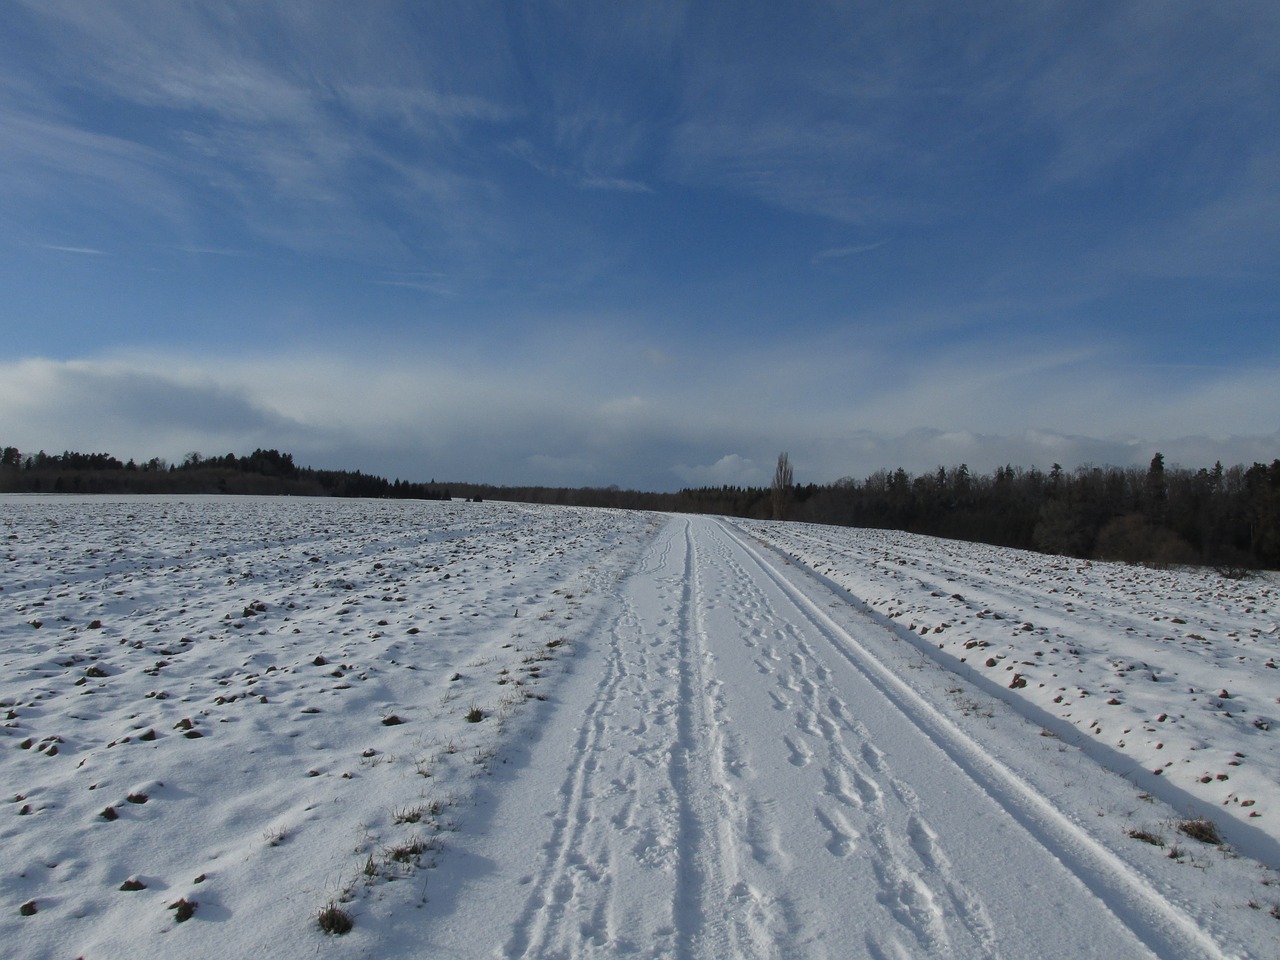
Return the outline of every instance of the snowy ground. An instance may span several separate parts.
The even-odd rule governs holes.
[[[892,533],[511,505],[262,499],[0,497],[0,730],[0,937],[14,957],[900,957],[1274,957],[1280,937],[1276,696],[1275,582],[1081,563]],[[1178,824],[1207,814],[1228,842],[1208,845],[1178,832]],[[325,936],[317,918],[330,903],[355,919],[349,934]]]
[[[862,602],[877,619],[952,671],[1007,702],[1026,717],[1085,746],[1091,755],[1186,810],[1213,816],[1237,848],[1280,869],[1280,592],[1274,575],[1231,581],[1204,567],[1161,571],[1115,563],[1096,563],[887,531],[852,530],[801,524],[753,524],[749,529]]]

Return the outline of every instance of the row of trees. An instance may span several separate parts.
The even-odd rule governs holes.
[[[291,454],[273,450],[258,449],[246,456],[227,455],[206,457],[197,452],[189,453],[180,464],[169,464],[158,457],[139,465],[132,460],[125,463],[107,454],[45,453],[24,456],[14,447],[5,447],[0,453],[0,491],[48,493],[205,493],[389,498],[447,500],[452,496],[447,486],[392,480],[359,471],[319,470],[296,465]]]
[[[1146,469],[1086,465],[1069,472],[1056,463],[1049,471],[1003,466],[988,475],[974,475],[965,464],[916,476],[902,469],[877,471],[861,481],[849,477],[827,485],[792,484],[789,457],[781,455],[771,487],[722,486],[682,489],[667,509],[765,519],[769,517],[828,524],[901,530],[1087,558],[1114,559],[1152,564],[1205,563],[1236,571],[1257,567],[1280,568],[1280,462],[1194,470],[1167,466],[1159,453]]]
[[[972,475],[965,465],[914,477],[903,470],[879,471],[860,482],[848,478],[827,486],[793,487],[789,516],[798,520],[845,525],[890,528],[1075,556],[1164,564],[1202,562],[1228,567],[1280,567],[1280,462],[1225,468],[1219,462],[1209,469],[1168,468],[1158,453],[1147,469],[1083,466],[1069,473],[1056,463],[1048,472],[1004,466],[990,475]],[[747,491],[718,494],[750,503]],[[758,498],[776,493],[759,490]]]
[[[1235,570],[1261,567],[1280,569],[1280,461],[1196,470],[1167,466],[1158,453],[1146,469],[1082,466],[1070,472],[1055,463],[1049,471],[1003,466],[990,475],[975,475],[964,465],[915,476],[902,469],[877,471],[861,481],[848,478],[827,485],[795,485],[790,458],[781,454],[771,487],[702,487],[666,493],[600,488],[502,487],[480,484],[410,483],[355,471],[317,470],[296,465],[291,454],[259,449],[247,456],[204,457],[194,452],[174,466],[156,458],[140,465],[103,454],[22,455],[13,447],[0,450],[0,491],[61,492],[237,493],[421,499],[485,499],[788,519],[820,523],[893,529],[1076,556],[1158,564],[1208,563]]]

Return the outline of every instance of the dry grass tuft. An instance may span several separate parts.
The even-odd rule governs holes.
[[[1130,829],[1127,835],[1132,838],[1159,847],[1164,847],[1165,843],[1160,836],[1149,831],[1140,829]]]
[[[388,849],[386,853],[387,860],[408,864],[416,861],[419,856],[428,849],[428,844],[419,838],[415,839]]]
[[[1210,845],[1218,845],[1224,842],[1215,824],[1205,817],[1200,817],[1181,821],[1177,825],[1178,831],[1191,838]]]
[[[393,820],[398,825],[419,823],[426,814],[426,810],[425,806],[420,805],[415,807],[405,807],[398,809],[393,812]]]
[[[342,935],[347,933],[354,927],[354,918],[350,913],[338,905],[336,901],[330,900],[328,904],[317,913],[317,922],[321,930],[328,935]]]

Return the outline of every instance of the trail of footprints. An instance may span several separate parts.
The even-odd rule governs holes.
[[[574,758],[563,784],[539,876],[529,878],[529,897],[504,949],[507,956],[578,956],[651,944],[655,951],[674,942],[674,923],[643,930],[643,914],[630,909],[644,899],[636,891],[655,886],[643,882],[645,873],[668,877],[676,873],[679,844],[678,800],[668,778],[654,774],[670,766],[668,746],[675,724],[672,693],[679,673],[671,667],[669,644],[645,641],[632,602],[624,597],[624,614],[609,634],[607,663],[573,749]],[[645,574],[664,568],[670,548],[646,557],[640,568]]]
[[[936,833],[922,813],[920,801],[909,784],[896,777],[887,760],[843,699],[832,693],[831,673],[817,653],[790,624],[767,621],[768,600],[754,591],[750,596],[739,595],[741,613],[737,618],[745,647],[755,654],[753,663],[761,673],[773,673],[776,689],[768,693],[776,707],[793,713],[795,731],[781,737],[791,764],[800,768],[819,763],[824,788],[812,813],[828,836],[824,847],[833,857],[869,856],[879,885],[877,900],[920,945],[931,952],[945,955],[951,946],[943,916],[954,913],[976,942],[994,950],[995,932],[980,899],[955,874]],[[753,581],[726,549],[721,559],[739,589]],[[777,652],[779,646],[792,648],[785,658]]]

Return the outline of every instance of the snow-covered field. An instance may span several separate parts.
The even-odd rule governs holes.
[[[374,930],[423,899],[427,864],[438,856],[455,821],[465,821],[476,777],[501,759],[503,741],[550,709],[540,688],[549,669],[591,630],[652,521],[645,516],[498,505],[277,499],[4,497],[0,503],[0,535],[5,538],[0,571],[0,703],[6,716],[0,774],[5,802],[0,940],[24,957],[311,956],[319,939],[313,916],[331,900],[356,891],[361,925]],[[192,921],[178,926],[172,903],[196,902]]]
[[[0,792],[0,940],[11,957],[890,957],[1275,956],[1280,941],[1278,660],[1276,581],[1083,563],[894,533],[520,505],[226,498],[95,498],[0,496]],[[1215,822],[1226,843],[1202,843],[1178,829],[1197,816]],[[322,933],[319,919],[355,921],[343,936]]]
[[[1280,869],[1280,594],[1274,574],[1233,581],[1205,568],[1155,570],[1116,563],[1091,562],[888,531],[856,530],[801,524],[743,524],[855,598],[931,658],[1054,733],[1084,745],[1091,755],[1188,812],[1211,815],[1237,848]]]

